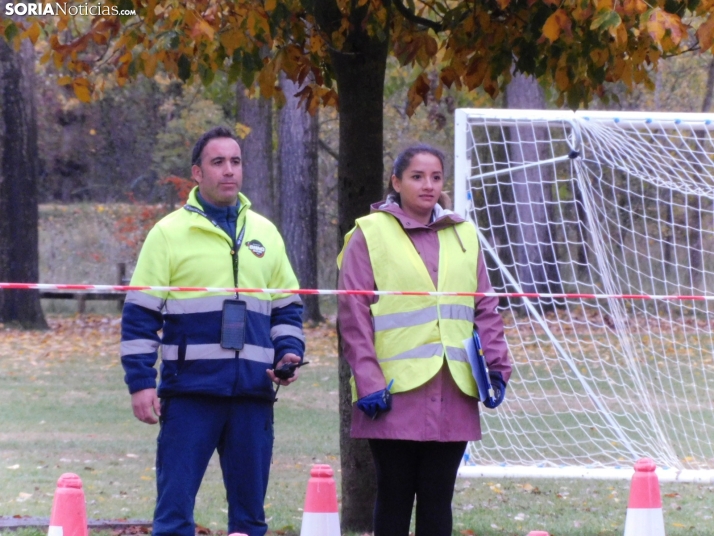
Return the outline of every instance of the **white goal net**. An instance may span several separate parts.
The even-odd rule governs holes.
[[[674,480],[711,481],[714,476],[714,307],[708,299],[714,288],[714,115],[695,114],[464,109],[456,111],[454,208],[476,223],[495,292],[530,295],[499,300],[514,368],[505,403],[495,411],[483,410],[484,439],[471,445],[461,475],[577,475],[627,479],[637,458],[649,456]]]

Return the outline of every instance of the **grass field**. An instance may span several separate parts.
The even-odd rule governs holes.
[[[64,472],[78,473],[84,482],[88,518],[151,519],[155,484],[153,461],[157,428],[139,423],[132,417],[118,359],[119,317],[91,315],[80,317],[50,317],[51,332],[23,332],[6,328],[0,330],[0,459],[0,516],[49,516],[56,480]],[[454,500],[455,534],[468,536],[525,535],[531,530],[547,530],[554,536],[615,536],[623,533],[629,483],[573,480],[458,480]],[[275,415],[276,442],[266,511],[273,534],[299,534],[302,505],[312,463],[329,463],[335,469],[339,487],[336,343],[333,326],[325,324],[307,331],[309,366],[302,369],[300,382],[280,392]],[[710,506],[714,497],[713,486],[690,484],[662,484],[667,536],[713,534],[714,528]],[[196,512],[197,522],[214,533],[225,529],[226,514],[219,468],[214,458],[199,494]],[[23,530],[18,536],[37,536],[42,531]]]
[[[51,332],[22,332],[0,327],[0,516],[49,516],[57,478],[64,472],[79,473],[84,483],[89,519],[151,519],[154,496],[154,456],[157,428],[137,422],[131,412],[119,362],[119,320],[114,302],[87,302],[87,312],[100,313],[73,317],[77,304],[69,299],[43,303],[50,315]],[[455,536],[525,536],[530,530],[548,530],[552,536],[622,536],[630,483],[575,480],[459,479],[454,499]],[[272,534],[299,535],[302,507],[311,464],[328,462],[335,470],[340,490],[335,327],[327,324],[308,330],[308,366],[302,369],[299,383],[281,390],[275,413],[275,450],[266,510]],[[139,205],[43,205],[40,209],[40,281],[56,283],[116,283],[116,262],[126,262],[130,274],[138,245],[155,213]],[[528,325],[511,349],[520,382],[538,382],[538,389],[519,399],[517,407],[528,418],[517,418],[521,438],[539,434],[552,451],[553,443],[545,434],[554,418],[559,422],[598,418],[568,407],[555,407],[552,415],[543,413],[572,374],[555,355],[536,361],[533,353],[543,336]],[[665,523],[668,536],[714,534],[711,505],[714,498],[714,485],[662,484]],[[197,522],[215,534],[225,529],[226,512],[220,472],[214,458],[199,494],[196,515]],[[602,393],[609,394],[603,367],[609,366],[608,355],[597,349],[608,343],[601,332],[593,338],[573,337],[572,355],[582,357]],[[689,414],[673,423],[689,437],[689,427],[709,447],[707,433],[713,426],[710,403],[701,405],[702,416]],[[709,359],[691,364],[667,361],[667,367],[681,366],[699,375],[714,367]],[[698,356],[702,353],[704,340],[682,341]],[[555,454],[566,457],[577,449],[562,443]],[[632,404],[619,417],[625,423],[637,413]],[[47,531],[18,530],[15,536],[41,536]],[[662,411],[672,411],[671,399],[662,400]],[[334,303],[326,299],[322,310],[329,313]],[[673,370],[671,378],[684,378],[683,374]],[[689,387],[683,384],[674,387],[677,393]],[[322,285],[331,289],[334,276]],[[490,442],[501,437],[495,430]]]

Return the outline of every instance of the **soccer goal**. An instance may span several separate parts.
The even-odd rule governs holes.
[[[645,456],[655,459],[663,480],[714,482],[714,306],[708,298],[714,296],[714,115],[665,113],[464,109],[456,110],[454,209],[476,223],[494,291],[510,295],[499,300],[514,368],[505,404],[495,411],[483,410],[484,439],[469,446],[461,476],[580,476],[596,478],[630,478],[634,461]]]

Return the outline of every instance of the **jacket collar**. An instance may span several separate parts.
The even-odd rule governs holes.
[[[375,203],[371,205],[371,212],[384,212],[389,214],[396,218],[404,228],[415,229],[423,228],[438,231],[452,226],[464,222],[465,220],[452,211],[442,207],[437,203],[432,214],[432,220],[429,224],[425,225],[408,216],[394,198],[390,195],[386,200]]]
[[[190,225],[212,232],[219,234],[232,244],[232,238],[210,220],[196,213],[192,213],[193,218]],[[243,194],[239,192],[238,196],[238,200],[240,204],[236,225],[237,229],[241,229],[245,224],[247,212],[251,205],[250,200]],[[203,212],[203,208],[197,198],[198,187],[196,186],[190,191],[186,204]]]
[[[245,212],[245,210],[250,208],[252,204],[250,200],[241,192],[239,192],[238,197],[238,201],[240,205],[239,212],[239,221],[240,219],[240,214]],[[190,192],[186,203],[195,207],[202,210],[202,207],[197,198],[198,186],[195,186]]]

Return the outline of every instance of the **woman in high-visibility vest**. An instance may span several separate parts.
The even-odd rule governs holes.
[[[429,296],[339,296],[338,319],[344,354],[352,370],[352,438],[368,438],[377,473],[377,496],[374,515],[374,536],[408,536],[412,510],[416,497],[416,536],[450,536],[452,529],[451,505],[457,472],[468,442],[481,439],[477,389],[463,343],[477,327],[484,349],[491,381],[498,394],[491,406],[496,407],[504,398],[511,367],[496,298]],[[355,227],[345,238],[345,245],[339,257],[339,289],[492,292],[474,226],[449,210],[449,200],[442,192],[444,177],[444,154],[431,146],[419,144],[406,149],[396,158],[386,200],[372,205],[371,215],[358,219]]]

